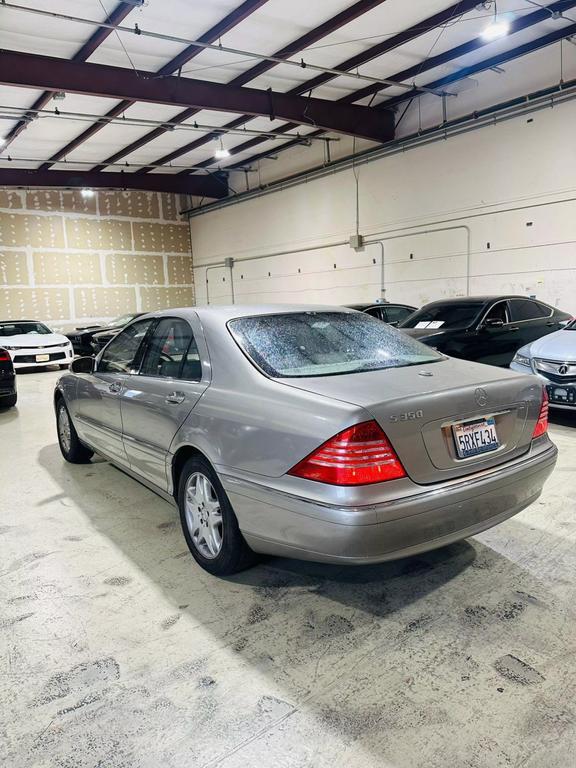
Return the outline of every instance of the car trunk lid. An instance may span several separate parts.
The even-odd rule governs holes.
[[[372,418],[376,419],[388,437],[411,479],[418,483],[426,484],[467,475],[512,459],[528,450],[541,403],[541,385],[536,378],[478,364],[448,359],[429,364],[346,375],[296,379],[283,379],[282,383],[322,395],[361,406]],[[459,457],[456,447],[454,426],[478,422],[492,417],[500,446],[495,450],[463,458]]]

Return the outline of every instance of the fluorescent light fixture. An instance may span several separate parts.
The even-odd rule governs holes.
[[[506,19],[495,17],[492,21],[483,31],[481,36],[486,41],[491,41],[506,36],[510,30],[510,24]]]
[[[91,198],[93,197],[95,193],[93,189],[87,188],[82,188],[81,191],[81,196],[86,199]]]

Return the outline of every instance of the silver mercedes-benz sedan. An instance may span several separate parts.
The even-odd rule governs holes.
[[[79,358],[57,384],[55,395],[58,437],[63,456],[70,462],[88,462],[95,451],[178,506],[184,535],[196,562],[211,573],[224,575],[246,568],[260,552],[337,563],[374,563],[430,550],[480,532],[512,516],[537,499],[555,463],[557,451],[547,435],[547,399],[539,378],[447,357],[363,313],[335,307],[278,305],[176,309],[150,314],[131,323],[95,358]]]

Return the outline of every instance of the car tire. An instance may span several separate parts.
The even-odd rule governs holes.
[[[17,393],[0,398],[0,408],[10,408],[15,406],[17,402]]]
[[[81,442],[75,429],[64,400],[61,397],[56,406],[57,431],[59,444],[61,452],[66,461],[75,464],[80,464],[89,463],[94,454],[93,451]]]
[[[177,498],[183,534],[193,557],[202,568],[213,575],[227,576],[249,568],[257,562],[258,557],[248,546],[239,528],[238,521],[225,491],[217,475],[207,460],[201,457],[192,457],[185,464],[179,477]]]

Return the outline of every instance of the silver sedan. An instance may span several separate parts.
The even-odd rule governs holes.
[[[509,367],[517,372],[532,373],[538,375],[545,384],[549,398],[550,406],[576,412],[576,320],[572,320],[565,328],[543,337],[519,349]]]
[[[264,307],[216,307],[169,310],[148,315],[129,324],[96,358],[79,358],[55,388],[55,406],[60,447],[66,461],[87,462],[96,452],[179,507],[184,536],[195,559],[206,570],[223,576],[249,566],[260,552],[319,561],[357,564],[379,562],[429,550],[478,533],[514,515],[537,499],[556,461],[556,449],[547,436],[547,403],[541,382],[536,377],[448,358],[365,314],[336,307],[279,305]]]

